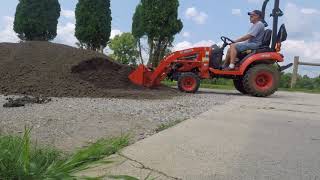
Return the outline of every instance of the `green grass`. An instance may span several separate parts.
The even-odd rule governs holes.
[[[235,90],[234,86],[228,85],[222,85],[208,84],[201,84],[200,88],[201,86],[201,88],[214,89],[229,90]]]
[[[202,82],[200,86],[202,88],[213,89],[230,90],[235,90],[234,86],[229,84],[225,85],[209,84],[211,83]],[[320,93],[320,89],[313,89],[313,90],[297,88],[289,89],[291,88],[279,88],[280,91],[297,92],[311,93],[318,94]],[[163,81],[162,83],[167,86],[177,86],[177,82],[173,81]]]
[[[90,179],[85,177],[76,177],[72,175],[86,169],[95,164],[102,163],[111,163],[109,162],[103,162],[103,157],[110,156],[129,144],[129,141],[127,136],[109,139],[102,139],[95,143],[85,148],[79,150],[72,154],[63,154],[63,153],[51,148],[38,147],[30,143],[30,130],[26,129],[23,137],[9,136],[0,136],[0,180],[58,180],[81,179]]]
[[[174,126],[182,122],[184,120],[178,120],[168,123],[164,123],[160,125],[155,129],[156,133],[158,133]]]
[[[292,88],[294,89],[286,88],[282,88],[278,89],[281,91],[296,92],[302,92],[307,93],[318,94],[320,93],[320,89],[314,89],[312,90],[306,89]]]
[[[205,83],[201,83],[200,88],[216,89],[230,90],[234,90],[235,88],[231,85],[220,85]],[[177,82],[175,81],[164,81],[161,83],[167,86],[177,86]]]

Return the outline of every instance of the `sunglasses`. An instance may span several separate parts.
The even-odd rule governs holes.
[[[251,14],[250,17],[256,17],[260,15],[255,14]]]

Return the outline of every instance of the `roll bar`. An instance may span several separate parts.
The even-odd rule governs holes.
[[[272,32],[273,30],[272,37],[272,43],[271,48],[274,49],[275,49],[277,41],[278,26],[279,18],[280,17],[284,15],[283,11],[280,8],[280,0],[275,0],[274,7],[273,11],[272,9],[272,14],[269,16],[273,17],[273,23]],[[262,15],[263,13],[262,21],[265,25],[267,27],[268,25],[266,21],[265,22],[265,17],[267,4],[268,4],[270,0],[265,0],[262,7]]]
[[[269,0],[265,0],[262,7],[262,21],[265,25],[265,27],[268,27],[268,24],[265,20],[265,16],[267,4],[268,4]]]

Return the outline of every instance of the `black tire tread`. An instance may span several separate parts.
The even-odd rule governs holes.
[[[244,88],[243,83],[243,79],[241,78],[239,79],[235,79],[233,80],[234,86],[236,89],[237,90],[241,93],[244,94],[248,94],[248,93]]]
[[[199,90],[201,82],[200,78],[199,77],[199,76],[194,73],[190,72],[185,72],[187,73],[183,73],[179,76],[178,81],[178,87],[181,92],[191,93],[195,93]],[[186,77],[190,77],[190,76],[196,79],[196,82],[197,84],[195,89],[191,91],[185,91],[182,87],[181,80]]]
[[[271,65],[264,64],[260,64],[252,67],[247,71],[243,78],[243,85],[246,92],[247,90],[248,94],[249,94],[256,97],[265,97],[269,96],[273,94],[278,90],[280,79],[280,74],[278,70]],[[274,87],[269,90],[264,92],[260,92],[255,89],[250,83],[250,77],[254,76],[258,71],[262,71],[260,70],[271,71],[274,76],[274,80],[275,82],[273,86]]]

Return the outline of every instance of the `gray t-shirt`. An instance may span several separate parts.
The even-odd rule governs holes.
[[[255,24],[253,24],[248,33],[249,35],[253,36],[253,38],[247,41],[250,43],[256,43],[260,45],[262,44],[263,38],[265,27],[265,25],[260,21]]]

